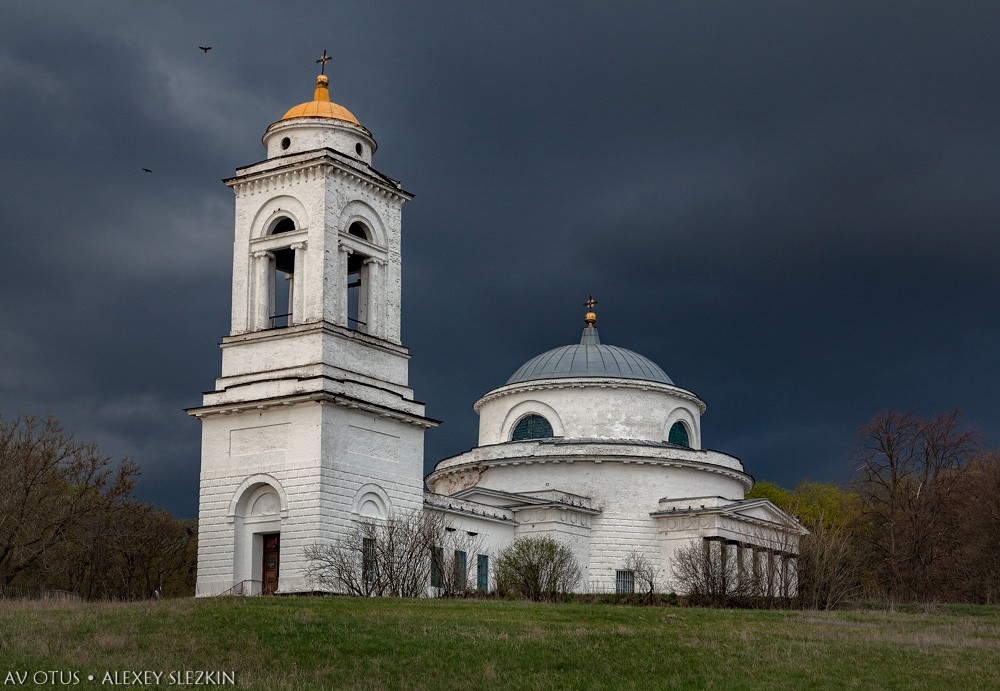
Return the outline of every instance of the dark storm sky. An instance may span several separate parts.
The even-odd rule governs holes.
[[[220,373],[219,339],[229,330],[233,195],[219,180],[264,157],[260,136],[290,106],[311,98],[316,56],[329,49],[332,99],[350,109],[380,143],[374,164],[417,196],[404,210],[403,341],[411,349],[410,384],[442,427],[426,434],[427,464],[474,446],[478,430],[472,403],[536,353],[578,340],[587,294],[596,295],[602,340],[643,353],[707,402],[703,444],[739,456],[753,476],[791,486],[804,479],[843,481],[858,427],[885,408],[911,409],[925,416],[959,407],[992,447],[1000,445],[997,399],[1000,388],[1000,40],[1000,3],[843,2],[538,3],[34,2],[0,8],[0,310],[0,414],[53,413],[78,437],[142,464],[139,496],[187,517],[197,513],[200,424],[185,415]]]

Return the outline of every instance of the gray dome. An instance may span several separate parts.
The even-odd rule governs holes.
[[[596,328],[589,326],[584,329],[580,344],[568,345],[553,349],[537,356],[526,362],[508,379],[507,384],[543,379],[573,377],[610,377],[635,379],[658,382],[673,385],[672,381],[661,368],[644,356],[627,349],[601,344]]]

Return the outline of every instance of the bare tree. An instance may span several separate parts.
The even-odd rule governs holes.
[[[694,539],[688,544],[676,550],[672,558],[673,573],[681,592],[688,596],[690,603],[697,605],[724,606],[731,603],[733,598],[753,593],[754,587],[759,583],[763,571],[758,572],[756,562],[742,573],[738,559],[727,559],[723,542],[709,539]]]
[[[799,532],[787,526],[759,522],[744,525],[742,529],[745,538],[740,542],[715,536],[692,540],[689,544],[676,550],[671,560],[674,576],[681,591],[687,595],[691,604],[714,606],[788,607],[794,605],[799,583],[797,560],[800,540]]]
[[[364,518],[359,520],[340,538],[331,544],[312,544],[305,547],[305,556],[310,563],[306,570],[307,578],[329,591],[362,596],[420,597],[426,593],[431,574],[433,549],[440,549],[446,532],[443,518],[437,512],[413,511],[393,514],[385,519]]]
[[[0,507],[0,585],[10,585],[19,575],[27,573],[51,555],[55,548],[64,546],[75,528],[96,516],[109,511],[130,494],[138,474],[138,467],[128,459],[116,466],[107,455],[101,454],[93,444],[82,443],[65,434],[52,416],[42,420],[34,416],[22,415],[12,420],[0,418]]]
[[[432,556],[434,563],[432,567],[435,572],[432,585],[438,589],[438,594],[445,597],[458,597],[473,594],[477,591],[474,575],[475,560],[483,550],[481,536],[447,526]]]
[[[658,589],[659,573],[651,559],[644,553],[632,550],[627,556],[625,562],[625,569],[633,573],[636,584],[640,586],[646,597],[647,602],[652,603]]]
[[[941,598],[953,574],[954,560],[961,547],[960,531],[957,524],[961,517],[954,509],[961,501],[960,490],[964,466],[980,445],[976,432],[959,430],[959,415],[956,411],[923,421],[912,414],[889,411],[879,415],[861,431],[861,444],[853,455],[856,471],[856,486],[863,500],[867,542],[875,568],[869,582],[883,588],[883,595],[892,600],[924,600]]]
[[[953,510],[959,515],[956,520],[961,537],[961,547],[951,571],[952,579],[950,585],[953,599],[986,604],[1000,604],[1000,451],[982,453],[970,461],[963,473],[962,483],[959,492],[962,501],[953,505]],[[966,507],[975,507],[975,511],[969,511]]]
[[[581,569],[570,548],[551,537],[526,536],[518,538],[499,553],[497,561],[497,589],[503,595],[518,597],[534,600],[552,600],[573,590],[581,579]]]
[[[396,513],[385,519],[364,518],[358,521],[337,541],[328,545],[314,544],[306,547],[305,554],[310,563],[306,572],[311,580],[325,589],[360,596],[418,597],[426,594],[429,586],[440,596],[459,596],[475,591],[475,580],[471,577],[476,558],[482,551],[482,539],[476,534],[453,528],[441,513],[432,511]]]
[[[798,565],[798,597],[802,607],[813,609],[832,609],[858,590],[860,567],[854,534],[849,526],[824,521],[821,514],[820,519],[812,527],[810,534],[803,537],[799,544]]]

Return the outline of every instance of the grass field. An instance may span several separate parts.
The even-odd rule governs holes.
[[[527,688],[828,689],[1000,689],[1000,607],[942,607],[920,612],[841,612],[833,613],[699,609],[570,604],[546,605],[492,601],[405,600],[337,598],[229,598],[122,604],[54,604],[0,601],[0,687],[15,687],[26,672],[25,688],[126,688],[113,681],[134,681],[133,673],[161,673],[159,685],[151,674],[142,688],[178,688],[175,681],[197,681],[197,675],[170,679],[171,672],[209,671],[232,674],[237,689]],[[60,672],[52,684],[35,685],[32,678],[39,672]]]

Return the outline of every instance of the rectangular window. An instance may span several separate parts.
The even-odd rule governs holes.
[[[477,589],[482,592],[487,592],[489,589],[489,559],[488,555],[480,554],[477,559]]]
[[[454,554],[454,590],[461,591],[466,588],[467,574],[467,553],[457,549]]]
[[[616,572],[616,593],[622,594],[625,593],[635,593],[634,571],[620,570]]]
[[[438,588],[442,587],[442,582],[443,548],[435,547],[431,549],[431,586]]]
[[[371,584],[374,579],[375,569],[375,538],[363,538],[362,553],[362,574],[365,584]]]

